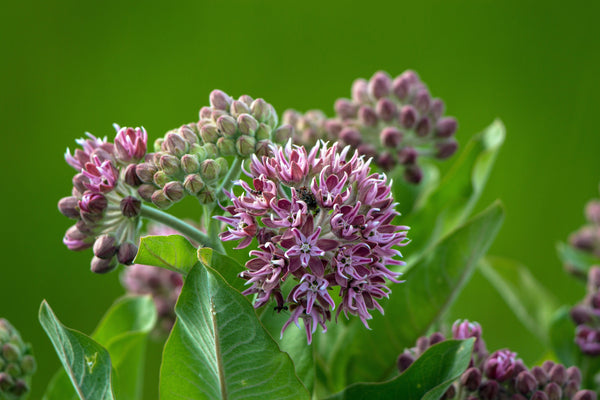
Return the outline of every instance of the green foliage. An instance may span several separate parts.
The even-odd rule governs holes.
[[[525,266],[513,260],[497,257],[487,257],[479,263],[479,270],[483,275],[497,291],[521,322],[528,329],[542,342],[548,345],[549,341],[548,334],[552,318],[558,306],[558,300],[540,283],[535,278]]]
[[[472,338],[464,341],[456,340],[449,340],[441,342],[431,347],[408,368],[404,373],[389,381],[381,383],[359,383],[351,385],[342,392],[328,398],[328,400],[353,400],[368,399],[393,400],[397,399],[410,400],[438,400],[453,382],[465,371],[469,364],[474,343],[474,339]]]
[[[293,364],[288,355],[280,351],[277,345],[258,320],[249,301],[225,281],[219,273],[211,268],[198,263],[189,273],[176,308],[178,319],[165,347],[161,369],[160,395],[163,400],[183,398],[205,399],[268,398],[309,398],[309,394],[295,374]]]
[[[99,366],[110,373],[112,367],[112,385],[114,390],[110,388],[110,375],[107,375],[108,392],[113,391],[117,400],[134,400],[142,398],[142,389],[145,352],[147,337],[153,328],[156,321],[156,312],[152,299],[148,296],[142,297],[124,297],[117,300],[104,316],[91,338],[65,327],[57,320],[49,306],[44,302],[40,311],[40,321],[55,346],[65,369],[59,370],[50,383],[45,394],[44,400],[87,399],[102,399],[103,397],[96,397],[97,391],[90,392],[92,387],[85,379],[91,379],[84,369],[80,367],[81,357],[87,358],[89,372],[89,365],[94,365],[92,372]],[[78,348],[100,349],[99,351],[87,350],[82,355]],[[69,371],[69,376],[65,371]]]
[[[570,272],[586,281],[588,272],[591,266],[600,265],[600,258],[594,256],[594,255],[575,248],[565,243],[557,243],[557,248],[558,256],[569,271]]]
[[[167,236],[150,236],[142,237],[137,255],[133,263],[155,266],[168,269],[179,273],[185,276],[198,261],[195,248],[185,237],[178,235],[171,235]]]

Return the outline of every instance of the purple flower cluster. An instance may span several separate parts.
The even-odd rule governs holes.
[[[403,166],[405,180],[417,184],[422,178],[422,172],[417,163],[417,158],[426,157],[445,159],[454,154],[458,146],[454,137],[457,127],[457,121],[451,117],[444,117],[444,102],[437,98],[432,98],[426,86],[414,71],[406,71],[394,79],[384,72],[378,72],[368,81],[360,78],[354,82],[352,88],[352,99],[338,99],[335,103],[336,118],[327,119],[321,111],[312,110],[303,115],[293,110],[289,110],[284,113],[283,122],[295,126],[295,142],[299,144],[310,144],[319,139],[338,140],[344,145],[349,145],[368,157],[372,157],[380,168],[387,171],[399,165]]]
[[[0,399],[13,400],[25,399],[29,397],[30,392],[31,378],[36,369],[36,362],[32,353],[32,349],[30,344],[23,341],[19,332],[5,318],[0,318]]]
[[[600,267],[594,266],[589,269],[587,287],[587,294],[583,301],[571,309],[571,317],[577,326],[575,334],[575,341],[583,353],[590,356],[600,356]]]
[[[318,324],[324,330],[336,304],[330,294],[332,288],[339,287],[341,300],[336,314],[357,315],[367,327],[371,309],[383,310],[377,301],[390,293],[385,280],[396,282],[397,273],[390,271],[386,266],[404,264],[394,257],[402,255],[395,247],[407,244],[406,227],[394,225],[393,221],[397,214],[386,176],[371,173],[369,164],[355,152],[350,156],[348,146],[340,151],[337,146],[318,143],[308,153],[304,147],[294,146],[289,142],[284,148],[273,146],[271,156],[252,157],[249,175],[252,179],[252,184],[241,181],[237,182],[245,191],[238,196],[228,193],[233,204],[224,209],[231,215],[216,218],[230,225],[228,231],[221,234],[223,241],[240,240],[239,248],[248,247],[256,237],[259,249],[250,251],[251,258],[246,264],[247,270],[240,275],[252,286],[242,293],[247,295],[256,294],[255,307],[260,307],[273,298],[279,310],[289,306],[291,316],[282,329],[282,333],[292,322],[299,326],[299,321],[303,320],[309,343]],[[282,284],[291,277],[297,281],[286,297],[282,292]]]
[[[488,355],[485,345],[481,337],[482,331],[480,325],[465,320],[455,322],[452,328],[452,339],[466,339],[470,337],[476,338],[469,368],[462,374],[458,381],[454,382],[445,393],[441,399],[472,400],[492,400],[496,399],[525,400],[596,400],[597,396],[594,392],[587,390],[580,390],[582,377],[579,369],[574,366],[567,368],[551,361],[545,361],[542,365],[528,369],[513,351],[506,349],[500,350]],[[419,337],[415,347],[404,351],[398,358],[398,367],[401,373],[408,369],[413,362],[431,346],[445,340],[445,336],[441,332],[436,332],[427,337]]]
[[[138,179],[135,175],[135,164],[143,158],[146,152],[147,132],[142,128],[121,128],[115,124],[117,131],[115,143],[107,142],[106,138],[100,139],[88,133],[88,138],[75,141],[81,146],[72,153],[67,149],[65,160],[78,172],[73,179],[72,195],[61,199],[58,204],[60,212],[77,222],[67,230],[63,242],[71,250],[82,250],[93,246],[94,256],[91,266],[92,271],[99,273],[108,272],[116,267],[117,263],[131,264],[137,252],[137,235],[141,202],[137,195],[134,187]]]
[[[162,268],[138,264],[133,264],[125,269],[121,277],[121,281],[127,292],[136,295],[142,295],[151,294],[156,307],[158,315],[157,333],[162,334],[168,334],[173,326],[176,317],[175,312],[175,306],[183,285],[183,278],[179,273]],[[179,232],[163,225],[155,224],[148,225],[148,235],[155,235],[162,236],[179,234]]]
[[[595,199],[590,201],[589,201],[585,208],[586,224],[574,233],[570,235],[569,242],[573,247],[589,254],[596,258],[600,259],[600,199]],[[568,270],[573,269],[566,266]]]

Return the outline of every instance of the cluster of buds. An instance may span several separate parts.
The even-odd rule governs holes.
[[[591,356],[600,356],[600,267],[594,266],[589,269],[587,285],[587,294],[583,301],[571,309],[571,317],[577,326],[575,334],[575,342],[584,354]]]
[[[574,366],[567,368],[551,361],[545,361],[542,365],[528,369],[521,360],[517,358],[517,354],[507,349],[499,350],[489,355],[481,337],[482,331],[480,325],[466,320],[455,322],[452,328],[452,339],[466,339],[472,337],[476,339],[469,367],[461,376],[458,381],[454,382],[444,394],[442,399],[470,400],[564,400],[568,399],[579,400],[596,400],[596,394],[588,390],[580,390],[582,377],[579,369]],[[398,368],[402,374],[413,362],[431,346],[447,339],[442,333],[436,332],[427,337],[422,337],[418,339],[415,347],[404,351],[398,358]]]
[[[390,295],[387,280],[398,283],[397,275],[385,266],[404,264],[394,257],[402,255],[396,247],[407,244],[407,227],[392,225],[397,214],[386,176],[371,172],[369,163],[356,152],[349,154],[350,148],[346,147],[340,151],[337,144],[329,146],[320,141],[309,151],[288,141],[285,147],[273,146],[269,156],[252,157],[249,175],[253,182],[237,181],[243,192],[238,196],[228,192],[232,204],[224,209],[231,215],[215,217],[231,226],[221,236],[222,241],[240,240],[238,248],[246,248],[256,238],[259,249],[250,251],[251,258],[240,276],[251,286],[243,294],[256,294],[254,306],[258,308],[273,298],[277,310],[289,309],[291,318],[283,325],[282,334],[293,321],[300,328],[299,321],[303,320],[309,344],[318,325],[325,330],[335,304],[329,292],[335,287],[339,287],[340,302],[336,317],[341,313],[357,315],[367,327],[371,309],[383,311],[377,300]],[[281,285],[288,279],[293,279],[296,285],[284,296]]]
[[[181,200],[188,195],[196,197],[202,205],[215,202],[220,191],[220,186],[230,167],[229,163],[233,158],[246,159],[254,154],[265,154],[273,136],[291,136],[290,127],[283,127],[277,130],[278,118],[274,108],[262,99],[254,99],[244,94],[237,101],[218,89],[210,93],[210,107],[203,107],[199,112],[200,122],[187,124],[168,132],[154,143],[155,153],[150,154],[145,162],[137,166],[137,175],[142,183],[137,191],[144,200],[153,202],[158,208],[164,209]]]
[[[319,111],[310,111],[303,115],[290,109],[284,113],[283,121],[295,127],[295,141],[300,144],[307,144],[319,139],[336,140],[357,150],[361,154],[374,159],[376,164],[386,172],[399,165],[403,166],[405,179],[412,183],[420,183],[423,174],[417,163],[419,157],[446,159],[456,152],[458,145],[454,137],[457,127],[457,121],[451,117],[444,117],[444,103],[441,99],[433,98],[425,85],[414,71],[406,71],[394,79],[384,72],[378,72],[368,81],[360,78],[354,82],[352,88],[352,99],[338,99],[335,103],[336,118],[328,119]]]
[[[586,206],[585,213],[587,223],[577,231],[572,234],[569,239],[570,244],[575,248],[590,254],[595,257],[600,259],[600,199],[591,200]],[[570,270],[569,266],[565,266]]]
[[[0,319],[0,398],[10,400],[25,399],[29,393],[31,377],[36,369],[36,363],[32,353],[30,344],[23,342],[19,333],[6,319]]]
[[[157,325],[156,332],[159,336],[163,336],[169,333],[176,319],[175,310],[175,306],[183,285],[183,281],[182,277],[179,273],[162,268],[138,264],[133,264],[125,269],[121,277],[122,284],[128,293],[136,295],[151,295],[157,310],[159,320]],[[180,234],[175,230],[164,225],[154,224],[148,225],[148,235],[157,235],[162,236]]]
[[[115,124],[117,133],[114,143],[107,142],[106,138],[100,139],[88,133],[88,137],[75,141],[82,147],[75,150],[73,154],[67,149],[65,160],[78,172],[73,179],[72,195],[59,200],[58,207],[61,213],[77,222],[67,230],[63,242],[71,250],[82,250],[93,246],[94,256],[91,263],[91,270],[97,273],[104,273],[112,270],[119,264],[131,264],[137,252],[137,235],[141,202],[136,193],[135,186],[139,181],[136,174],[136,164],[142,160],[146,154],[147,132],[142,128],[121,128]]]

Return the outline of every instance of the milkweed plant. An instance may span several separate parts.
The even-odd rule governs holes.
[[[113,140],[88,133],[64,154],[73,175],[71,192],[57,202],[59,211],[71,221],[62,241],[69,250],[88,252],[92,273],[111,274],[121,282],[127,294],[116,300],[90,336],[64,326],[44,300],[38,317],[63,365],[46,387],[45,400],[143,400],[145,355],[148,339],[164,343],[158,388],[161,399],[500,399],[523,400],[596,399],[600,385],[600,200],[593,200],[585,207],[586,224],[557,246],[567,274],[586,283],[579,303],[561,307],[519,262],[486,254],[505,217],[499,201],[472,215],[506,134],[499,120],[460,145],[454,136],[459,125],[414,71],[406,71],[395,78],[382,71],[352,84],[349,98],[336,99],[331,117],[321,110],[287,110],[280,114],[265,100],[247,95],[233,97],[220,90],[211,91],[208,104],[200,109],[197,121],[183,124],[154,139],[143,127],[114,126]],[[476,269],[486,277],[526,326],[549,349],[537,365],[526,365],[511,348],[488,349],[482,325],[465,319],[450,321],[448,309]],[[36,364],[31,347],[8,321],[0,319],[0,398],[12,400],[28,397]],[[169,211],[178,202],[193,204],[194,213],[183,220]],[[526,304],[540,309],[532,314]]]

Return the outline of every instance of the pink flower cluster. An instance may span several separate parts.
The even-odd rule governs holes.
[[[289,308],[291,314],[281,333],[293,322],[299,327],[299,320],[303,320],[309,344],[318,325],[326,332],[326,325],[336,304],[330,293],[334,287],[339,287],[340,300],[335,318],[341,313],[357,315],[366,326],[372,317],[369,310],[376,309],[384,313],[377,300],[388,296],[391,290],[385,285],[388,280],[397,283],[398,274],[389,270],[387,266],[404,264],[396,258],[402,255],[396,247],[407,245],[407,227],[395,225],[393,221],[397,215],[389,183],[385,175],[371,174],[369,162],[355,152],[349,156],[349,147],[339,150],[337,144],[330,146],[322,142],[318,143],[308,152],[304,147],[294,146],[289,142],[284,148],[272,146],[270,156],[252,157],[249,174],[252,183],[237,181],[244,192],[238,196],[227,193],[233,204],[224,209],[231,215],[215,217],[231,226],[221,236],[222,241],[240,240],[238,248],[246,248],[256,237],[259,249],[250,251],[251,258],[246,264],[247,269],[241,275],[251,287],[244,291],[245,295],[256,294],[255,307],[259,307],[274,299],[278,310]],[[295,279],[295,286],[284,296],[282,285],[288,279]]]

